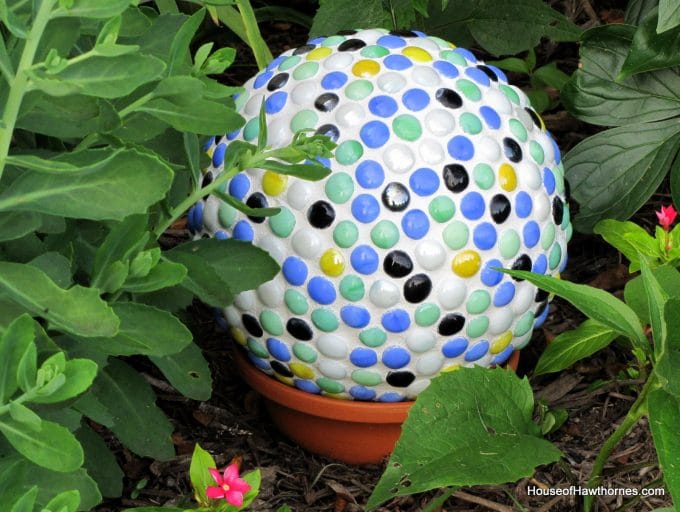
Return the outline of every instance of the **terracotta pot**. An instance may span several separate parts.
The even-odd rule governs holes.
[[[401,433],[401,427],[413,402],[383,403],[337,399],[307,393],[279,382],[253,366],[239,349],[235,349],[234,355],[237,366],[245,381],[264,398],[266,407],[273,421],[282,433],[308,451],[350,464],[369,464],[381,462],[392,450]],[[516,371],[520,354],[516,350],[506,364]]]

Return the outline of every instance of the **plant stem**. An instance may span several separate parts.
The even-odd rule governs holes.
[[[4,108],[2,120],[3,129],[0,133],[0,180],[1,180],[10,146],[14,129],[18,115],[28,83],[28,78],[26,71],[32,66],[39,43],[51,15],[55,0],[44,0],[40,4],[25,42],[24,48],[15,74],[9,85],[9,93]]]
[[[241,15],[247,38],[247,42],[251,48],[255,57],[259,69],[264,69],[273,58],[271,53],[259,30],[257,23],[256,17],[249,0],[236,0],[236,4]]]

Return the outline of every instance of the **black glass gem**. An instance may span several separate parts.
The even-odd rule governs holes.
[[[345,29],[338,31],[338,35],[345,35],[345,36],[349,35],[353,35],[357,33],[357,30],[349,29]]]
[[[412,31],[403,29],[398,29],[400,30],[392,30],[388,33],[391,35],[399,36],[404,37],[418,37],[418,34],[417,34]]]
[[[273,91],[285,86],[288,81],[289,77],[289,73],[277,73],[268,83],[267,88],[269,91]]]
[[[404,296],[407,301],[413,303],[419,303],[426,299],[430,293],[432,288],[432,283],[428,276],[424,274],[416,274],[408,279],[404,285]]]
[[[549,292],[541,289],[538,289],[535,295],[535,302],[541,302],[547,299],[549,295]]]
[[[313,336],[313,332],[311,328],[304,320],[297,318],[290,318],[287,323],[286,326],[287,331],[294,337],[299,340],[304,341],[310,341]]]
[[[535,317],[538,318],[543,314],[544,314],[545,310],[549,305],[548,301],[546,300],[540,305],[539,306],[537,309]]]
[[[571,196],[571,193],[569,181],[565,179],[564,182],[564,190],[565,200],[568,202]]]
[[[469,174],[463,165],[457,164],[449,164],[444,166],[442,174],[445,185],[451,192],[458,193],[463,191],[469,186]]]
[[[452,90],[447,88],[441,88],[436,91],[435,98],[445,107],[454,109],[462,107],[463,102],[462,98],[459,94]]]
[[[525,107],[525,111],[529,114],[532,119],[533,123],[540,129],[542,129],[542,124],[540,119],[537,113],[532,109],[528,107]]]
[[[321,229],[326,228],[332,224],[335,218],[335,211],[330,203],[323,201],[317,201],[307,210],[307,217],[310,224],[316,228]]]
[[[387,383],[395,387],[407,387],[415,380],[415,376],[412,372],[408,371],[391,371],[387,373],[386,379]]]
[[[212,172],[208,171],[203,177],[201,182],[201,186],[202,188],[208,186],[213,181],[213,177]],[[205,194],[207,195],[203,196],[203,200],[205,200],[208,198],[209,194]]]
[[[390,182],[385,188],[382,193],[382,203],[390,210],[396,212],[405,210],[408,206],[410,201],[410,195],[408,189],[400,183],[396,182]]]
[[[243,314],[241,319],[244,327],[252,336],[257,337],[261,337],[263,334],[263,330],[258,321],[254,316],[247,314]]]
[[[552,211],[553,219],[556,225],[561,225],[564,215],[564,202],[558,197],[554,197],[552,204]]]
[[[522,161],[522,151],[520,146],[514,139],[506,137],[503,140],[504,155],[511,161],[516,163]]]
[[[311,51],[316,48],[316,46],[307,44],[308,45],[304,45],[297,48],[293,51],[293,55],[302,55],[307,53]]]
[[[491,81],[497,82],[498,78],[494,71],[487,66],[483,65],[478,65],[477,68],[479,69],[483,72],[488,76]]]
[[[339,51],[355,51],[360,49],[366,46],[365,42],[359,39],[348,39],[339,45],[338,48]]]
[[[331,124],[324,124],[317,129],[315,133],[318,135],[324,135],[328,137],[335,142],[339,139],[340,135],[339,129],[335,125]]]
[[[285,365],[278,361],[274,360],[269,362],[273,370],[280,375],[286,377],[293,377],[294,375],[290,369]]]
[[[444,317],[439,324],[438,329],[439,334],[445,336],[449,336],[457,333],[461,331],[465,324],[465,317],[459,314],[455,313],[451,313],[444,316]]]
[[[387,254],[383,263],[383,268],[386,273],[392,277],[397,278],[405,277],[407,275],[413,270],[413,264],[411,259],[406,252],[395,250]]]
[[[317,97],[314,103],[316,109],[322,112],[329,112],[338,105],[339,99],[338,95],[331,93],[323,93]]]
[[[268,207],[268,203],[267,199],[265,195],[259,192],[255,192],[249,196],[245,204],[251,208],[264,208]],[[249,214],[248,218],[255,223],[262,223],[265,221],[265,217],[259,216],[250,216]]]
[[[504,222],[509,216],[511,212],[511,204],[509,199],[505,195],[501,194],[496,194],[498,195],[493,196],[490,203],[490,213],[492,218],[495,222],[499,224]]]
[[[532,268],[532,261],[530,257],[526,254],[522,254],[515,260],[511,266],[511,270],[517,270],[530,271]],[[512,279],[516,281],[522,281],[525,279],[512,276]]]

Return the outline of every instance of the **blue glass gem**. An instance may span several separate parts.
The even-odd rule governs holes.
[[[541,233],[538,223],[534,221],[530,221],[524,226],[523,231],[524,245],[528,248],[533,248],[539,241]]]
[[[269,80],[273,77],[273,72],[271,71],[265,71],[265,72],[257,76],[254,82],[253,87],[255,89],[257,89],[267,84]]]
[[[359,272],[360,274],[367,275],[374,273],[377,269],[379,264],[379,257],[376,251],[371,246],[365,245],[358,245],[352,252],[350,258],[350,262],[355,271]]]
[[[297,257],[293,256],[289,256],[284,262],[282,266],[282,272],[285,278],[291,285],[296,286],[303,285],[308,276],[308,269],[304,261]]]
[[[355,385],[357,386],[353,386],[349,389],[349,393],[355,400],[366,401],[370,401],[374,399],[376,395],[376,391],[367,387],[361,386]]]
[[[313,382],[308,380],[298,379],[294,379],[293,383],[295,387],[305,392],[316,394],[320,394],[321,390],[319,386]]]
[[[477,58],[476,57],[473,53],[466,49],[464,48],[458,47],[453,50],[453,51],[464,57],[467,60],[473,63],[477,62]]]
[[[396,101],[389,96],[383,95],[373,97],[369,102],[368,106],[371,113],[380,117],[391,117],[398,109],[398,105]]]
[[[363,307],[352,305],[347,305],[341,308],[340,315],[344,323],[353,328],[364,328],[370,321],[371,317],[369,311]]]
[[[487,125],[492,129],[498,129],[501,125],[501,121],[500,117],[496,111],[490,107],[486,106],[482,106],[479,110],[480,114],[484,120]]]
[[[393,54],[386,57],[383,62],[386,68],[399,71],[404,70],[410,68],[413,64],[410,59],[402,55]]]
[[[407,45],[404,39],[400,37],[392,35],[384,35],[377,40],[377,44],[389,48],[393,49],[402,47]]]
[[[482,340],[470,348],[466,353],[464,358],[466,362],[471,362],[476,361],[482,358],[488,352],[490,345],[487,340]]]
[[[375,220],[379,216],[380,210],[380,206],[377,199],[373,196],[369,194],[360,194],[352,201],[351,210],[354,217],[360,222],[365,223],[369,223]]]
[[[430,97],[428,93],[422,89],[414,88],[406,91],[402,96],[402,101],[405,107],[410,110],[415,111],[419,111],[423,109],[428,105],[430,101]]]
[[[423,197],[431,195],[438,190],[440,182],[439,181],[439,177],[435,171],[429,168],[420,168],[413,172],[409,180],[409,184],[412,190],[418,195]]]
[[[492,270],[495,268],[503,268],[502,262],[497,259],[493,259],[486,262],[481,272],[480,277],[483,284],[490,287],[494,286],[501,282],[504,274],[496,270]]]
[[[248,177],[245,173],[239,173],[230,180],[229,187],[229,194],[235,198],[241,200],[245,197],[248,192],[250,188],[250,181]]]
[[[508,345],[503,351],[495,355],[491,360],[491,364],[496,365],[501,365],[505,363],[509,359],[515,349],[512,345]]]
[[[350,360],[353,365],[364,368],[372,366],[376,364],[378,360],[377,354],[374,350],[367,348],[363,347],[359,347],[352,350],[350,354]]]
[[[469,138],[461,135],[458,135],[449,140],[447,147],[449,155],[456,159],[464,161],[472,159],[475,153],[473,144]]]
[[[203,145],[203,149],[206,151],[216,142],[216,138],[215,136],[211,136]]]
[[[214,237],[219,240],[225,240],[229,238],[229,236],[226,232],[222,230],[219,230],[214,233]]]
[[[385,329],[390,332],[395,333],[403,332],[409,328],[411,322],[408,314],[405,310],[399,309],[394,309],[383,314],[381,321],[382,324]]]
[[[277,68],[280,63],[287,58],[286,56],[282,55],[280,55],[274,59],[266,66],[266,70],[268,71],[272,71]]]
[[[467,349],[468,345],[468,340],[462,337],[458,337],[448,340],[442,347],[442,352],[445,357],[452,358],[456,357],[462,354]]]
[[[545,274],[548,264],[547,258],[544,254],[540,254],[535,260],[532,268],[532,272],[539,274]]]
[[[495,73],[499,80],[506,82],[508,81],[507,77],[503,71],[497,67],[489,64],[485,65]]]
[[[533,205],[532,200],[529,194],[523,191],[519,191],[517,195],[515,201],[515,211],[516,215],[520,218],[524,218],[528,217],[531,213]]]
[[[311,298],[320,304],[325,305],[333,304],[337,296],[336,291],[331,281],[323,277],[315,276],[310,279],[307,286],[307,290]]]
[[[418,209],[414,209],[407,212],[402,218],[401,225],[404,232],[409,238],[416,240],[423,238],[429,230],[430,224],[428,215],[423,211]]]
[[[267,349],[272,356],[278,360],[281,361],[287,362],[291,360],[291,354],[289,349],[287,345],[280,340],[272,337],[267,339],[266,343]]]
[[[515,286],[511,281],[506,281],[499,286],[496,290],[493,301],[494,306],[499,307],[505,306],[511,302],[515,295]]]
[[[378,148],[384,145],[390,137],[390,131],[387,125],[380,121],[371,121],[363,125],[360,131],[360,136],[365,145],[370,148]]]
[[[240,220],[235,226],[233,230],[233,238],[237,240],[246,241],[250,242],[253,241],[254,235],[254,231],[250,223],[244,220]]]
[[[497,235],[495,227],[491,223],[483,222],[476,226],[473,233],[473,241],[477,248],[484,250],[492,249],[495,245],[497,240]]]
[[[321,81],[322,88],[329,90],[338,89],[344,86],[348,80],[348,76],[344,73],[339,71],[334,71],[325,75]]]
[[[251,362],[257,367],[262,370],[266,371],[270,371],[271,367],[269,363],[265,360],[254,355],[252,352],[248,351],[247,355]]]
[[[400,402],[404,400],[404,397],[400,394],[396,392],[385,392],[377,399],[381,402],[391,403]]]
[[[383,168],[379,163],[373,160],[364,160],[356,167],[355,174],[357,181],[363,188],[372,189],[376,188],[382,185],[385,177]]]
[[[214,148],[212,156],[212,163],[214,167],[218,167],[222,165],[227,147],[226,143],[220,143]]]
[[[456,78],[459,74],[458,70],[455,65],[447,61],[440,60],[433,63],[433,67],[440,73],[447,78]]]
[[[556,184],[555,176],[551,169],[547,168],[543,168],[543,183],[546,190],[548,194],[552,194],[555,190]]]
[[[398,369],[404,367],[410,362],[411,358],[409,351],[402,347],[398,346],[393,346],[385,349],[382,355],[382,363],[390,369]]]
[[[541,327],[545,321],[549,313],[549,307],[546,305],[541,312],[541,314],[535,319],[534,326],[533,328],[536,329]]]
[[[469,67],[465,69],[465,74],[470,78],[476,82],[481,85],[488,86],[490,85],[490,79],[483,71],[478,68],[474,67]]]
[[[485,209],[485,204],[483,196],[477,192],[468,192],[463,198],[461,202],[461,212],[466,219],[473,220],[477,220],[483,216]]]

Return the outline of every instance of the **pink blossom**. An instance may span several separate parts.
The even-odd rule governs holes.
[[[239,507],[243,505],[244,495],[251,487],[247,482],[239,477],[239,472],[237,464],[233,463],[225,468],[222,476],[217,469],[212,468],[208,469],[218,486],[208,486],[206,490],[207,497],[211,499],[224,499],[230,504]]]
[[[655,212],[657,216],[660,225],[665,231],[669,231],[670,226],[674,223],[677,215],[677,212],[672,205],[668,206],[662,206],[660,211]]]

